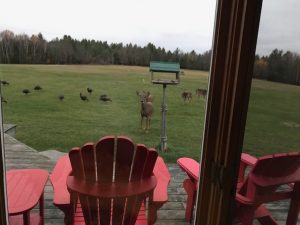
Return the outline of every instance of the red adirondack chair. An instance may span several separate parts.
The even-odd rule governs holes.
[[[64,211],[66,215],[65,224],[91,224],[95,225],[118,224],[154,224],[157,216],[156,212],[167,200],[167,187],[170,179],[170,175],[166,166],[161,158],[157,156],[157,152],[153,149],[149,149],[140,144],[135,145],[129,138],[121,136],[117,137],[111,136],[106,136],[98,141],[97,144],[89,143],[85,144],[82,148],[74,148],[70,151],[69,155],[72,171],[70,175],[66,178],[67,187],[71,197],[66,196],[66,188],[61,185],[64,178],[59,178],[59,170],[67,171],[70,166],[66,160],[66,156],[57,162],[50,179],[54,187],[54,204]],[[148,203],[147,211],[145,208],[146,200]]]
[[[259,222],[264,225],[278,225],[278,224],[263,203],[267,203],[285,199],[291,199],[286,222],[287,225],[296,225],[300,209],[300,152],[292,152],[294,153],[278,154],[265,156],[257,159],[243,152],[241,160],[236,195],[236,206],[235,211],[236,213],[234,223],[240,223],[244,225],[248,225],[252,224],[254,219],[258,219]],[[186,220],[191,222],[194,205],[200,166],[196,161],[188,158],[180,158],[177,162],[180,167],[186,172],[189,177],[184,182],[184,187],[187,192],[188,196],[186,212]],[[247,175],[246,169],[248,166],[253,167]]]

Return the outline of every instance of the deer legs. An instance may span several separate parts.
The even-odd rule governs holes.
[[[148,127],[148,131],[150,128],[151,117],[149,117],[148,119],[147,117]]]
[[[144,117],[141,117],[141,125],[140,129],[141,131],[145,130],[147,133],[149,131],[150,127],[151,118],[149,117],[145,117],[145,127],[143,127],[143,123]]]
[[[143,117],[141,117],[141,125],[140,129],[142,132],[143,128]]]

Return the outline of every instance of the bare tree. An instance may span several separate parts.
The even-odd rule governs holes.
[[[19,59],[19,63],[27,63],[28,61],[29,47],[29,37],[25,34],[19,34],[21,35],[16,35],[16,37],[15,38],[18,45]]]
[[[10,63],[10,58],[13,53],[12,54],[13,47],[12,45],[14,37],[14,33],[8,30],[4,30],[4,31],[0,33],[0,40],[2,44],[1,43],[1,48],[5,58],[6,59],[6,63]]]

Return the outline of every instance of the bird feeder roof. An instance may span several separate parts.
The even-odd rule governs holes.
[[[179,73],[180,71],[180,65],[179,63],[163,62],[157,62],[153,61],[151,62],[150,63],[150,72],[160,72],[175,73]]]

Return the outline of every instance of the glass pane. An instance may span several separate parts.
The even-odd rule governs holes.
[[[255,157],[262,157],[268,155],[275,157],[280,158],[278,154],[295,152],[299,153],[300,145],[300,103],[299,99],[300,93],[300,82],[299,75],[300,63],[299,26],[296,25],[298,14],[296,10],[300,5],[298,1],[277,1],[264,0],[263,5],[256,54],[249,107],[244,144],[244,152],[252,155]],[[265,175],[264,180],[268,184],[267,177],[273,177],[274,181],[279,180],[284,183],[284,178],[293,173],[293,169],[287,169],[292,166],[294,162],[287,157],[285,162],[283,158],[272,165],[273,162],[261,164],[262,171],[258,170],[258,174]],[[285,224],[289,205],[289,200],[271,202],[267,206],[275,220]],[[286,186],[278,190],[288,190]],[[264,194],[269,194],[273,191],[271,189]],[[281,178],[274,178],[279,175]]]
[[[15,8],[18,4],[19,11],[13,16],[8,10],[0,14],[0,77],[3,97],[6,164],[8,175],[8,198],[27,208],[13,210],[10,204],[11,220],[19,219],[11,214],[18,214],[29,209],[24,202],[20,203],[16,198],[19,194],[26,195],[28,190],[37,189],[35,197],[39,197],[45,192],[45,224],[63,224],[64,215],[60,209],[65,210],[64,205],[60,202],[55,202],[59,209],[53,205],[53,192],[50,182],[45,184],[43,171],[52,172],[59,159],[67,154],[71,148],[90,142],[96,143],[100,138],[109,135],[128,136],[135,143],[140,143],[157,150],[166,163],[171,174],[171,182],[168,190],[169,200],[159,212],[157,222],[163,224],[185,223],[186,195],[183,185],[186,174],[175,164],[178,158],[189,157],[199,162],[210,64],[215,1],[206,0],[201,2],[193,0],[188,3],[177,0],[143,2],[135,0],[123,1],[106,1],[98,2],[90,0],[82,4],[75,3],[71,5],[65,1],[55,1],[46,7],[33,1],[17,2],[13,0],[5,3],[2,8]],[[152,60],[167,63],[178,63],[181,69],[169,78],[170,73],[162,73],[159,81],[152,83],[149,65]],[[62,167],[51,179],[55,182],[65,175],[66,168]],[[68,193],[63,179],[61,187],[55,191]],[[33,205],[37,204],[39,199],[28,196]],[[151,117],[150,125],[146,125],[145,117]],[[166,145],[165,151],[161,151],[162,140]],[[42,171],[27,171],[28,168],[42,169]],[[165,111],[165,120],[162,115],[162,107]],[[22,179],[22,184],[15,188]],[[38,211],[37,205],[33,211]]]

